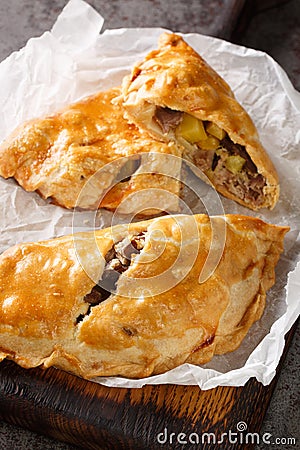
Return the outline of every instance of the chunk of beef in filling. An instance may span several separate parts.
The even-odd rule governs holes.
[[[102,278],[98,284],[94,286],[91,292],[84,297],[84,301],[90,305],[86,315],[90,313],[91,307],[95,306],[104,301],[116,290],[116,285],[120,275],[126,271],[130,265],[133,254],[139,254],[145,244],[145,233],[144,232],[127,237],[113,245],[112,247],[105,257],[106,262]],[[77,319],[77,323],[81,321],[86,316],[81,314]]]
[[[139,168],[141,164],[141,157],[140,155],[137,157],[132,158],[127,159],[126,163],[121,167],[120,172],[119,172],[115,181],[119,181],[123,183],[128,181],[130,180],[132,176]]]
[[[131,260],[133,254],[139,254],[143,248],[145,243],[145,233],[140,233],[140,234],[127,237],[121,241],[117,242],[106,256],[106,263],[104,271],[101,282],[102,285],[109,290],[115,290],[116,284],[120,275],[127,270],[130,264]]]
[[[226,187],[228,191],[245,201],[246,203],[250,203],[258,207],[263,202],[263,189],[266,184],[266,180],[262,175],[258,173],[257,168],[243,146],[233,143],[227,135],[220,143],[219,147],[216,151],[197,149],[194,159],[196,165],[201,168],[204,172],[209,171],[210,177],[216,185],[222,185]]]
[[[157,107],[155,112],[154,119],[162,129],[163,133],[167,133],[171,130],[173,130],[179,125],[181,121],[183,116],[183,112],[178,111],[165,107]]]

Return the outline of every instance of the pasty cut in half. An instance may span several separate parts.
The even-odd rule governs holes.
[[[273,208],[279,197],[279,186],[277,173],[261,143],[256,129],[249,115],[237,101],[227,83],[178,35],[165,33],[160,36],[158,49],[150,52],[142,62],[136,64],[131,73],[124,78],[122,88],[124,107],[130,120],[156,137],[170,142],[174,140],[183,145],[185,149],[184,156],[202,171],[208,178],[213,186],[223,195],[255,211],[264,207]]]
[[[26,191],[36,191],[44,198],[51,198],[54,203],[67,208],[96,209],[102,207],[115,210],[127,197],[125,213],[150,203],[146,194],[149,187],[159,187],[161,193],[164,190],[173,194],[156,200],[164,208],[178,211],[177,204],[180,186],[178,179],[181,165],[181,154],[179,148],[173,143],[163,143],[150,137],[148,133],[141,131],[133,124],[129,124],[123,117],[124,113],[121,104],[112,105],[112,99],[120,95],[120,88],[114,88],[105,92],[100,92],[75,103],[56,113],[43,118],[30,120],[18,127],[0,146],[0,175],[5,178],[14,177]],[[171,154],[175,158],[168,158]],[[167,204],[163,203],[167,198]]]
[[[215,355],[233,351],[239,346],[252,324],[261,317],[265,304],[266,292],[275,282],[274,268],[283,249],[283,239],[288,228],[268,224],[258,219],[239,215],[216,216],[196,215],[172,215],[129,224],[124,224],[93,232],[85,232],[42,242],[20,244],[6,250],[0,257],[0,359],[9,358],[25,368],[37,366],[49,367],[54,366],[86,378],[117,375],[131,378],[144,377],[164,372],[186,362],[197,364],[206,363]],[[212,241],[214,247],[222,250],[218,258],[212,258],[211,270],[205,280],[199,282],[199,277],[208,259]]]

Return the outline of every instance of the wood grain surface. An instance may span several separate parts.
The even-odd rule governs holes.
[[[243,439],[238,432],[238,443],[232,444],[225,435],[222,444],[218,443],[222,438],[222,433],[237,432],[237,424],[244,421],[247,425],[246,433],[258,433],[275,385],[277,376],[267,388],[252,378],[243,388],[221,387],[202,392],[197,386],[180,386],[170,385],[146,386],[140,389],[111,388],[87,381],[53,368],[45,370],[38,368],[26,370],[9,361],[3,361],[0,365],[0,418],[8,422],[85,449],[118,450],[125,449],[136,450],[169,448],[176,449],[212,449],[216,448],[245,450],[253,448],[252,443],[241,442]],[[287,335],[285,351],[278,367],[279,372],[296,326]],[[212,432],[216,440],[215,444],[212,435],[203,435]]]

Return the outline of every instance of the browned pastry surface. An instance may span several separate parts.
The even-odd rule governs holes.
[[[55,366],[87,378],[117,375],[135,378],[164,372],[186,362],[201,364],[209,361],[215,355],[235,350],[240,344],[253,322],[259,319],[264,309],[266,292],[275,282],[274,269],[283,248],[283,239],[288,228],[268,224],[256,218],[234,215],[209,217],[205,215],[189,216],[180,215],[164,217],[35,243],[23,243],[7,250],[0,256],[0,359],[8,358],[27,368],[39,365],[44,367]],[[211,248],[215,251],[222,247],[222,228],[226,238],[220,261],[210,277],[199,284],[199,277]],[[211,243],[214,226],[219,230]],[[117,289],[111,294],[111,288]]]
[[[202,170],[219,192],[243,205],[255,210],[264,207],[273,208],[279,197],[279,186],[277,173],[269,157],[261,143],[256,129],[250,117],[236,99],[228,84],[178,35],[165,33],[160,36],[158,49],[150,52],[143,60],[135,65],[130,75],[124,78],[122,88],[124,107],[130,120],[141,128],[146,130],[156,137],[169,142],[175,140],[185,147],[184,156]],[[206,130],[209,140],[204,139],[186,140],[180,132],[181,115],[192,116],[200,120]],[[211,128],[212,124],[218,126],[217,132]]]
[[[149,174],[143,173],[140,154],[150,152],[181,157],[181,150],[174,143],[163,143],[150,137],[146,132],[139,131],[137,127],[123,119],[123,109],[120,103],[113,105],[111,101],[121,93],[118,87],[105,92],[101,92],[70,105],[61,111],[47,117],[26,122],[16,129],[0,146],[0,175],[5,178],[14,177],[26,191],[37,191],[44,198],[50,197],[54,203],[69,208],[78,207],[92,209],[103,207],[114,209],[129,195],[150,187],[158,187],[174,194],[172,209],[177,211],[174,197],[179,196],[180,182],[170,177],[179,175],[180,159],[174,168],[162,158],[147,167]],[[129,172],[130,177],[125,176],[124,181],[116,185],[115,180],[126,161],[123,157],[133,157],[132,167]],[[105,192],[112,186],[114,187],[104,196]],[[140,201],[146,196],[143,192]],[[114,161],[115,165],[106,166]],[[135,196],[135,206],[138,201]],[[170,176],[164,176],[167,172]],[[148,199],[144,199],[145,205]]]

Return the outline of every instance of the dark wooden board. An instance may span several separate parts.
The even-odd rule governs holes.
[[[218,441],[223,433],[237,432],[237,423],[242,421],[247,424],[247,432],[258,433],[277,380],[278,374],[294,332],[294,328],[287,334],[285,351],[279,365],[277,375],[270,385],[266,387],[252,378],[244,387],[220,387],[203,392],[196,386],[180,386],[170,385],[148,386],[138,389],[111,388],[87,381],[53,368],[46,370],[38,368],[26,370],[9,361],[3,361],[0,365],[0,419],[48,436],[87,449],[119,449],[142,450],[168,448],[176,449],[189,448],[213,449],[214,448],[231,449],[233,444],[225,438],[221,446],[208,443],[208,436],[201,445],[181,444],[177,442],[177,436],[182,441],[189,440],[192,432],[197,434],[201,440],[203,433],[214,433]],[[157,435],[167,429],[167,441],[164,445],[158,442]],[[233,448],[243,450],[254,448],[250,445],[236,443]],[[160,436],[160,440],[164,442],[164,436]],[[185,432],[186,437],[178,435]]]

